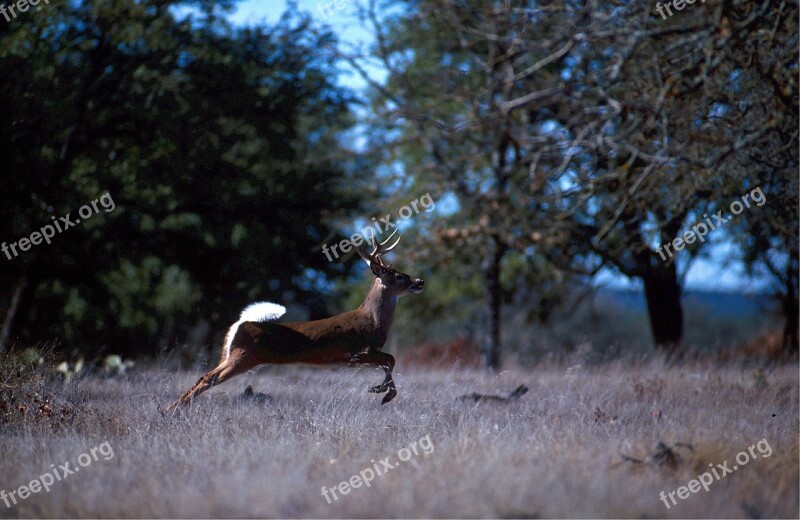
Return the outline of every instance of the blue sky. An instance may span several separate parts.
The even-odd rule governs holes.
[[[742,265],[738,262],[734,261],[724,265],[726,259],[737,254],[732,245],[725,239],[726,231],[722,229],[716,231],[717,236],[711,238],[713,242],[708,250],[708,259],[701,258],[694,261],[686,274],[686,287],[716,290],[729,290],[734,289],[747,291],[762,289],[767,283],[763,280],[750,280],[743,275]],[[338,0],[342,8],[324,7],[334,3],[330,0],[296,0],[297,8],[310,13],[322,23],[329,24],[345,45],[366,45],[372,41],[369,31],[364,28],[354,15],[357,9],[356,4],[367,0]],[[247,25],[263,23],[274,23],[289,6],[287,0],[242,0],[230,18],[235,24]],[[642,287],[639,283],[606,271],[600,274],[597,279],[598,283],[618,287]],[[364,82],[356,74],[342,76],[340,80],[342,84],[357,89],[364,88]],[[686,254],[677,257],[680,271],[685,271]],[[377,80],[383,80],[381,70],[371,70]]]
[[[368,45],[372,40],[370,33],[356,18],[357,5],[368,0],[338,0],[342,8],[336,9],[332,0],[297,0],[297,9],[308,12],[317,20],[330,26],[336,33],[342,43],[346,45]],[[269,23],[276,22],[289,6],[288,0],[242,0],[229,20],[237,24],[250,25],[265,22]],[[365,81],[355,72],[341,76],[340,83],[355,89],[361,89],[365,87]],[[380,70],[370,69],[377,79],[381,79],[385,76]]]

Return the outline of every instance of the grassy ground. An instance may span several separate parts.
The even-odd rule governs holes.
[[[706,364],[671,366],[655,361],[633,366],[619,363],[597,367],[555,366],[505,372],[497,376],[461,370],[396,369],[399,396],[386,407],[364,389],[382,379],[380,370],[264,369],[235,378],[201,396],[189,411],[167,419],[158,411],[194,383],[199,373],[174,373],[143,367],[126,375],[107,379],[88,377],[51,390],[52,398],[25,396],[5,374],[6,398],[17,391],[17,401],[0,400],[0,489],[10,492],[67,462],[81,470],[8,508],[0,500],[0,517],[720,517],[798,517],[798,367],[777,366],[760,369]],[[738,469],[687,498],[668,509],[659,498],[726,460]],[[410,459],[344,495],[328,503],[320,488],[332,488],[367,469],[382,468],[381,458],[396,465],[399,455]],[[524,383],[531,391],[513,403],[457,399],[462,393],[506,393]],[[667,452],[653,458],[657,442],[692,444],[694,451],[677,446],[673,465]],[[238,398],[248,384],[272,398],[266,402]],[[736,465],[735,456],[753,445],[747,465]],[[80,468],[81,455],[94,448],[97,459]],[[29,399],[25,413],[18,411],[19,399]],[[416,453],[398,451],[415,443]],[[641,463],[625,460],[622,454],[645,461]]]

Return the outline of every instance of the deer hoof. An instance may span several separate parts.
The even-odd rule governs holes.
[[[395,388],[390,388],[388,392],[384,397],[381,402],[381,405],[386,404],[392,400],[397,394],[397,392]]]

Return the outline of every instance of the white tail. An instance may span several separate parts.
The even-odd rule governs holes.
[[[239,320],[230,327],[226,335],[223,350],[222,361],[227,360],[230,355],[230,350],[232,342],[236,332],[241,324],[247,322],[263,322],[272,321],[278,319],[286,313],[286,308],[278,304],[267,302],[257,302],[248,306],[241,312]]]
[[[286,314],[286,308],[278,304],[267,302],[258,302],[250,305],[243,310],[240,316],[240,321],[262,322],[275,320]]]

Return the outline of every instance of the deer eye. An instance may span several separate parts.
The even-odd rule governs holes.
[[[396,274],[395,275],[395,280],[398,281],[402,281],[403,279],[403,275],[398,273]]]

